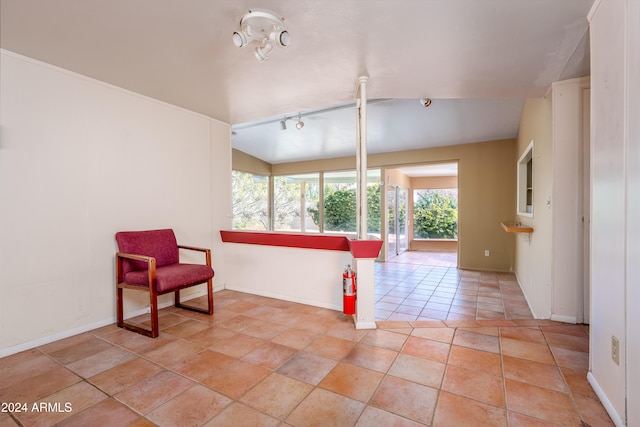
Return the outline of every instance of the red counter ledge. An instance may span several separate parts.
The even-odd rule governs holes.
[[[378,239],[370,240],[357,240],[342,236],[311,234],[287,233],[265,232],[230,230],[220,230],[220,234],[223,242],[228,243],[236,243],[286,247],[310,249],[349,251],[356,258],[377,258],[382,246],[382,241]]]
[[[377,258],[380,252],[382,245],[382,240],[377,239],[365,240],[347,239],[348,244],[353,257],[358,258]]]

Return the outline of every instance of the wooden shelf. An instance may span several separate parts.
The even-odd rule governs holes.
[[[506,223],[502,222],[501,225],[503,229],[507,232],[518,233],[531,233],[534,231],[533,228],[524,225],[520,223]]]

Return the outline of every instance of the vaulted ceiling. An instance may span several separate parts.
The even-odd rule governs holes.
[[[349,105],[354,100],[357,77],[369,75],[368,97],[373,100],[369,107],[369,139],[370,153],[515,137],[524,98],[544,96],[551,82],[589,74],[588,12],[594,0],[327,0],[178,1],[172,0],[0,0],[0,44],[3,48],[234,124],[234,147],[272,163],[349,155],[354,152],[355,116]],[[275,50],[267,62],[258,63],[250,47],[237,49],[230,40],[243,14],[254,8],[271,10],[284,19],[292,38],[290,47]],[[425,96],[434,100],[426,110],[416,100]],[[292,116],[297,117],[282,131],[279,121]],[[299,113],[306,127],[298,131],[294,125]]]

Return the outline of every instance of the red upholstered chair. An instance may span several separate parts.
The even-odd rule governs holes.
[[[119,232],[115,235],[119,251],[116,255],[117,326],[154,338],[158,336],[159,330],[157,296],[163,294],[175,292],[175,306],[181,308],[208,314],[213,314],[213,303],[212,280],[214,272],[211,266],[211,255],[209,249],[178,245],[173,230],[169,229],[156,230]],[[124,322],[123,307],[123,289],[129,289],[149,292],[151,319],[151,330]],[[185,305],[180,302],[180,290],[203,283],[207,283],[208,299],[208,308],[204,309]],[[179,262],[179,248],[203,252],[206,257],[206,264],[185,264]]]

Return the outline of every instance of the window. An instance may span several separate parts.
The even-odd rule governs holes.
[[[233,203],[233,229],[242,229],[311,232],[327,232],[356,233],[356,172],[352,171],[302,174],[271,177],[273,184],[273,199],[272,219],[269,215],[269,177],[234,171],[232,177]],[[380,236],[380,169],[368,171],[368,187],[367,191],[368,209],[367,225],[369,233]],[[322,190],[320,186],[321,177],[324,183]],[[319,203],[322,196],[324,203]]]
[[[274,230],[283,231],[319,232],[319,227],[314,221],[311,212],[314,208],[317,210],[319,198],[319,173],[308,174],[281,176],[274,177]]]
[[[330,172],[324,173],[324,219],[323,228],[324,232],[353,233],[357,231],[356,216],[356,171],[344,171],[340,172]],[[368,170],[367,179],[367,228],[369,233],[380,235],[380,169]],[[319,212],[314,212],[314,221],[319,221]]]
[[[458,204],[457,206],[458,193],[458,189],[422,189],[418,190],[414,190],[414,239],[457,239],[458,235]]]
[[[232,228],[237,229],[264,230],[269,230],[269,206],[268,187],[269,177],[236,171],[232,171],[232,192],[233,214]]]
[[[532,140],[518,161],[517,168],[517,214],[519,215],[531,217],[533,216],[533,149],[534,141]]]

